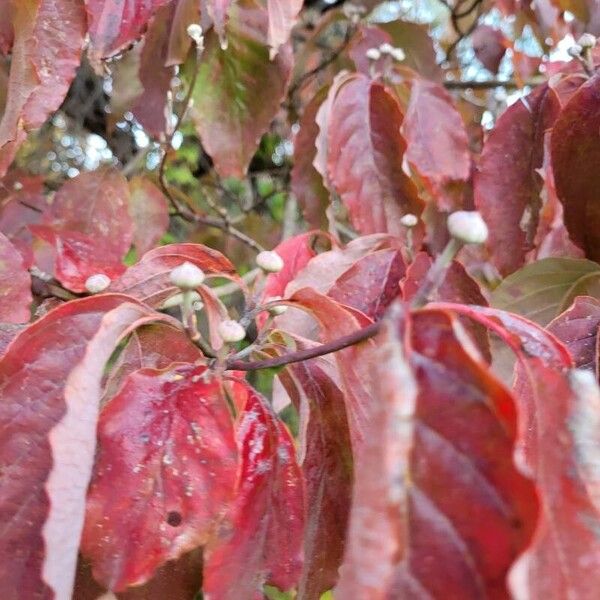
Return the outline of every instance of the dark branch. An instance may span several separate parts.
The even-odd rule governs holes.
[[[272,358],[256,361],[246,361],[234,360],[226,362],[226,370],[232,370],[249,371],[254,370],[277,367],[329,354],[368,339],[376,335],[380,328],[380,322],[375,322],[362,329],[356,331],[350,334],[319,346],[286,354]]]

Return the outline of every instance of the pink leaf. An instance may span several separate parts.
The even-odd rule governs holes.
[[[0,233],[0,322],[9,323],[21,323],[30,321],[30,305],[32,301],[31,286],[31,278],[23,263],[23,259],[16,248],[10,242],[7,237]]]
[[[145,253],[155,246],[167,230],[169,222],[168,201],[160,189],[149,180],[140,176],[132,178],[129,183],[130,194],[129,199],[129,213],[133,222],[133,241],[139,256]]]
[[[300,11],[303,5],[303,0],[267,0],[268,20],[268,41],[271,48],[271,57],[276,55],[280,47],[288,41],[293,27]]]

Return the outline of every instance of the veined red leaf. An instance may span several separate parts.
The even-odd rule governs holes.
[[[220,175],[239,177],[244,175],[260,141],[277,112],[286,90],[292,66],[290,45],[282,46],[277,56],[271,62],[266,38],[267,16],[263,10],[249,10],[234,5],[230,10],[227,39],[228,47],[223,51],[215,31],[209,32],[206,37],[206,47],[199,66],[194,95],[194,103],[190,113],[196,125],[203,144],[215,163],[215,167]]]
[[[588,452],[591,444],[597,444],[598,432],[592,430],[598,418],[590,398],[580,399],[577,387],[572,385],[569,375],[573,362],[565,347],[553,336],[527,320],[499,310],[459,305],[440,305],[445,309],[472,317],[496,333],[516,354],[519,364],[514,391],[519,412],[518,462],[534,478],[541,502],[541,514],[532,544],[511,573],[511,585],[514,596],[520,599],[546,598],[556,600],[571,597],[592,600],[600,584],[600,543],[597,533],[600,522],[596,495],[592,492],[597,483],[597,476],[590,468]]]
[[[411,87],[410,100],[402,128],[407,145],[406,158],[421,178],[427,190],[441,209],[450,210],[461,207],[461,187],[469,178],[471,170],[471,160],[468,137],[463,120],[453,104],[449,95],[441,85],[424,79],[415,78]]]
[[[271,59],[276,55],[280,47],[288,41],[290,37],[292,28],[303,5],[303,0],[267,0],[268,20],[268,42],[271,49]]]
[[[85,0],[89,25],[89,33],[91,40],[91,53],[94,60],[106,58],[125,48],[139,38],[146,26],[149,20],[158,8],[170,1],[168,0],[100,0]]]
[[[129,183],[129,211],[133,224],[133,241],[139,256],[150,250],[159,241],[166,231],[169,223],[168,202],[161,190],[149,180],[140,176],[132,178]]]
[[[119,258],[109,253],[104,256],[99,253],[98,240],[86,235],[70,231],[58,232],[48,226],[34,225],[28,229],[36,236],[51,245],[54,253],[54,267],[51,272],[65,288],[75,292],[86,292],[85,281],[94,274],[106,274],[111,280],[116,278],[124,272],[125,266]],[[38,265],[44,270],[43,265]]]
[[[571,306],[548,324],[547,330],[558,338],[570,352],[576,367],[589,370],[598,378],[600,374],[600,338],[599,334],[600,322],[600,301],[591,297],[581,296],[576,298]]]
[[[294,141],[294,162],[291,173],[291,188],[302,208],[303,214],[310,227],[326,229],[327,219],[325,212],[329,201],[329,193],[324,185],[322,177],[313,164],[316,154],[316,140],[319,132],[319,128],[316,122],[317,111],[327,95],[327,88],[322,88],[306,106],[299,123],[299,129]]]
[[[235,268],[228,259],[219,252],[200,244],[186,243],[168,245],[152,249],[143,256],[139,262],[131,267],[117,280],[111,286],[111,291],[123,292],[154,306],[158,306],[170,296],[179,291],[170,281],[170,273],[172,269],[187,261],[197,266],[208,274],[220,274],[227,277],[235,278]]]
[[[75,75],[79,63],[85,35],[85,15],[79,0],[12,0],[10,5],[13,29],[15,34],[6,105],[0,124],[0,176],[4,175],[18,147],[25,138],[25,132],[41,126],[49,115],[59,108]],[[4,14],[3,21],[11,18]]]
[[[30,305],[32,301],[31,286],[31,278],[24,264],[20,254],[7,237],[0,233],[0,322],[9,323],[21,323],[30,321]]]
[[[98,244],[97,248],[105,256],[109,255],[121,259],[129,251],[133,237],[133,223],[128,211],[129,197],[129,188],[123,175],[117,169],[100,169],[95,171],[84,173],[73,179],[67,181],[59,190],[44,215],[45,224],[50,225],[58,232],[73,231],[87,236]]]
[[[544,132],[553,125],[560,109],[560,103],[554,91],[548,85],[543,85],[508,108],[500,117],[485,143],[480,162],[474,177],[474,197],[476,205],[489,226],[489,244],[492,250],[492,259],[502,274],[507,275],[523,265],[526,253],[531,250],[538,224],[541,205],[540,193],[542,188],[542,180],[537,170],[543,166],[544,146]]]
[[[262,588],[266,582],[283,590],[291,589],[297,584],[302,568],[302,550],[304,523],[304,485],[302,475],[296,461],[293,439],[282,422],[275,415],[264,399],[249,387],[246,404],[239,420],[237,438],[241,463],[235,500],[230,512],[221,526],[218,537],[206,548],[203,589],[207,600],[237,600],[241,598],[257,600],[263,597]]]
[[[400,280],[405,276],[406,266],[400,249],[389,248],[373,252],[359,259],[336,280],[328,292],[328,296],[341,303],[359,310],[375,321],[381,317],[391,302],[400,295]]]
[[[529,543],[538,510],[534,487],[513,466],[513,448],[516,432],[514,405],[510,392],[495,378],[477,352],[463,346],[459,322],[446,312],[427,309],[409,316],[396,304],[386,323],[373,364],[377,365],[374,381],[374,401],[370,405],[369,431],[359,452],[347,547],[336,593],[341,598],[507,598],[506,575],[515,558]]]
[[[302,412],[302,404],[307,403],[309,412],[308,423],[303,445],[300,449],[307,496],[307,520],[304,544],[304,567],[298,589],[299,596],[305,600],[318,600],[324,592],[334,587],[342,559],[351,499],[353,478],[351,445],[343,393],[332,357],[320,357],[315,359],[291,365],[279,376],[297,409]]]
[[[372,374],[371,364],[372,354],[372,343],[370,340],[342,349],[334,354],[346,399],[348,420],[353,446],[358,447],[364,439],[368,417],[368,404],[373,401],[369,389],[369,385]],[[366,315],[343,305],[311,288],[303,288],[293,293],[289,301],[307,312],[316,320],[320,327],[321,340],[325,343],[352,333],[372,323]]]
[[[0,421],[2,432],[0,439],[0,509],[4,531],[0,544],[0,555],[11,558],[0,565],[0,588],[3,599],[16,600],[25,597],[49,598],[53,589],[59,599],[69,597],[75,569],[85,496],[93,461],[96,415],[102,370],[117,340],[127,328],[139,320],[168,318],[141,306],[129,304],[130,298],[120,295],[103,295],[68,302],[51,311],[18,334],[0,359]]]
[[[333,100],[327,126],[327,171],[332,186],[348,209],[353,226],[363,234],[382,232],[404,235],[406,230],[400,223],[401,216],[410,213],[418,215],[422,212],[422,203],[412,182],[404,172],[402,166],[406,143],[401,134],[403,116],[398,102],[382,84],[372,81],[363,75],[358,74],[347,79],[339,88]]]
[[[187,32],[187,27],[191,24],[200,22],[200,7],[197,0],[176,0],[171,25],[168,44],[166,66],[172,66],[184,63],[191,45],[191,39]]]
[[[196,363],[201,357],[200,351],[189,338],[187,334],[179,329],[166,324],[157,323],[141,327],[132,333],[125,347],[119,355],[111,369],[104,387],[104,398],[108,400],[117,393],[126,377],[137,370],[146,368],[157,369],[165,369],[175,362]]]
[[[113,591],[146,582],[159,566],[206,542],[210,532],[232,496],[236,478],[237,463],[233,424],[221,384],[205,367],[181,365],[162,371],[144,369],[131,373],[116,396],[108,404],[100,416],[98,428],[99,449],[87,498],[86,519],[82,539],[82,553],[91,559],[95,578]]]
[[[557,195],[564,206],[564,222],[571,238],[577,245],[585,250],[587,257],[593,260],[600,260],[600,206],[595,191],[600,184],[600,173],[592,166],[600,162],[600,139],[596,133],[600,128],[600,75],[596,74],[580,87],[563,108],[552,130],[551,141],[552,164]]]

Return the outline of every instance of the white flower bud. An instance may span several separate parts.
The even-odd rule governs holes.
[[[399,47],[395,47],[397,48],[393,48],[390,54],[395,61],[401,62],[405,60],[406,56],[406,55],[403,49]]]
[[[262,251],[257,255],[256,260],[256,264],[262,269],[267,272],[274,273],[278,272],[282,270],[284,266],[284,262],[280,255],[273,251]]]
[[[467,244],[480,244],[485,242],[488,237],[488,227],[478,211],[456,211],[449,216],[447,222],[447,226],[450,233],[453,237]]]
[[[200,24],[194,23],[187,26],[187,33],[190,38],[199,46],[203,46],[204,37],[203,36],[203,30]]]
[[[91,294],[96,294],[102,292],[108,288],[111,282],[110,278],[106,275],[101,273],[97,273],[92,275],[86,279],[85,283],[85,287],[87,291]]]
[[[593,34],[589,33],[583,33],[580,37],[576,43],[584,49],[589,49],[595,47],[597,40]]]
[[[271,315],[276,316],[280,315],[286,312],[289,306],[285,305],[278,305],[276,306],[269,307],[268,311]],[[282,300],[281,296],[274,296],[266,299],[266,303],[276,302]]]
[[[394,49],[392,45],[388,43],[384,43],[379,46],[380,53],[385,54],[391,54]]]
[[[245,330],[239,322],[232,320],[223,320],[218,326],[218,332],[220,336],[225,343],[233,343],[238,342],[244,339],[246,334]]]
[[[190,290],[196,288],[202,284],[205,278],[204,272],[198,267],[190,262],[186,261],[171,271],[170,279],[173,284],[183,290]]]
[[[418,217],[415,215],[410,213],[405,215],[400,219],[401,226],[402,224],[404,227],[411,228],[415,227],[418,223]]]
[[[583,50],[582,46],[578,44],[574,44],[568,48],[568,53],[571,57],[575,58],[579,58],[581,55]]]
[[[381,58],[381,52],[376,48],[370,48],[366,51],[365,55],[369,60],[376,61]]]

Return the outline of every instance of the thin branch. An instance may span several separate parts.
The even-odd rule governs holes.
[[[481,89],[481,90],[501,87],[507,89],[517,89],[524,86],[535,86],[541,84],[546,80],[542,77],[533,78],[521,84],[521,86],[515,79],[503,80],[496,79],[479,81],[473,80],[467,80],[445,81],[443,85],[446,89],[451,90]]]
[[[289,364],[306,360],[335,352],[375,336],[379,330],[382,323],[376,322],[352,333],[322,345],[315,347],[297,351],[268,359],[250,362],[246,361],[233,360],[227,361],[225,366],[226,370],[235,370],[248,371],[283,366]]]

